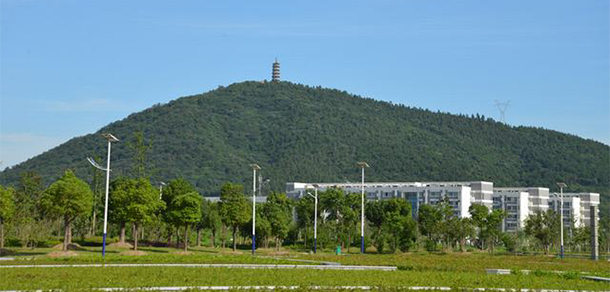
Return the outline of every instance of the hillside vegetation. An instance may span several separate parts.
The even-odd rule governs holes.
[[[427,181],[482,180],[493,181],[496,186],[543,186],[555,191],[555,182],[564,181],[570,186],[568,191],[596,191],[608,196],[610,181],[610,147],[601,143],[554,131],[529,127],[512,127],[478,115],[470,117],[436,112],[359,97],[337,90],[310,87],[286,82],[251,82],[238,83],[202,94],[180,98],[163,105],[157,105],[106,126],[93,134],[74,138],[53,149],[0,173],[0,184],[14,184],[23,171],[36,171],[49,183],[58,178],[68,168],[73,169],[77,175],[88,180],[93,176],[85,156],[105,157],[106,143],[99,133],[110,132],[123,140],[113,145],[112,160],[113,176],[130,175],[133,153],[128,146],[136,131],[142,131],[146,140],[153,144],[147,156],[147,167],[151,169],[153,182],[166,181],[178,177],[188,179],[205,195],[218,194],[221,183],[229,181],[251,184],[251,171],[248,165],[255,162],[262,167],[263,176],[271,180],[264,191],[276,190],[283,191],[285,182],[292,181],[342,182],[360,180],[355,161],[366,161],[372,166],[367,171],[367,181]]]

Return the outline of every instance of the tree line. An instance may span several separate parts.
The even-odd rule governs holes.
[[[119,177],[110,182],[109,206],[110,234],[117,237],[119,243],[125,244],[129,234],[135,251],[143,240],[146,245],[173,246],[187,251],[189,246],[200,246],[205,235],[209,235],[208,246],[232,247],[235,251],[240,244],[248,244],[252,233],[252,201],[245,194],[243,184],[223,183],[219,202],[212,202],[204,198],[187,180],[180,178],[172,180],[162,189],[155,188],[148,179],[141,177]],[[365,202],[365,244],[380,253],[425,249],[429,251],[478,249],[494,252],[499,246],[510,252],[527,251],[542,251],[546,253],[558,248],[559,232],[559,215],[552,210],[536,213],[528,217],[522,230],[511,233],[501,232],[501,225],[506,215],[503,210],[489,210],[486,206],[474,204],[469,208],[470,218],[459,218],[446,200],[434,205],[421,205],[415,215],[409,202],[403,199],[395,198],[387,200]],[[62,250],[67,250],[76,237],[94,237],[100,235],[103,210],[102,191],[96,190],[94,177],[89,184],[78,177],[70,169],[47,188],[42,188],[40,177],[33,173],[24,173],[17,188],[0,186],[0,248],[4,248],[6,230],[10,241],[30,247],[42,246],[51,236],[63,234]],[[287,243],[296,248],[311,250],[313,246],[314,200],[310,195],[297,200],[289,199],[284,193],[272,192],[266,198],[266,203],[258,203],[256,210],[256,243],[258,247],[279,249]],[[317,243],[322,248],[342,247],[349,252],[351,247],[360,245],[360,194],[345,192],[337,187],[319,192]],[[588,249],[589,233],[587,228],[565,228],[567,251],[579,252]],[[610,223],[605,219],[600,226],[600,241],[602,250],[610,250]]]

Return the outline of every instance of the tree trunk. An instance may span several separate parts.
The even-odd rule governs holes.
[[[138,245],[138,224],[136,223],[133,224],[133,229],[134,247],[134,251],[137,251]]]
[[[4,247],[4,223],[2,219],[0,219],[0,249],[3,249]]]
[[[308,232],[308,228],[306,225],[305,229],[304,238],[304,249],[307,250],[307,238]]]
[[[224,248],[226,247],[226,236],[225,238],[226,232],[226,227],[223,225],[221,229],[221,247]]]
[[[197,228],[197,233],[196,246],[199,247],[201,246],[201,228]]]
[[[96,218],[96,212],[94,208],[92,215],[92,223],[91,227],[90,236],[95,236]]]
[[[174,230],[170,227],[169,226],[168,230],[167,245],[166,243],[167,247],[170,247],[171,246],[172,232],[173,234],[172,230]]]
[[[120,224],[120,228],[119,243],[121,244],[125,244],[125,238],[126,228],[126,224],[125,222],[121,222]]]
[[[65,221],[64,240],[62,248],[62,252],[63,250],[64,252],[68,250],[69,238],[69,236],[71,228],[71,222],[67,219],[65,219]]]
[[[180,231],[178,227],[176,227],[176,248],[179,248],[180,247],[180,243],[179,232]]]
[[[212,229],[211,236],[211,247],[214,248],[215,246],[215,245],[216,229]]]
[[[184,252],[187,252],[188,250],[188,236],[189,238],[188,229],[188,224],[185,224],[184,241]]]
[[[236,251],[236,243],[237,245],[236,239],[236,235],[237,227],[235,226],[233,226],[232,239],[233,237],[233,251]]]
[[[348,233],[348,237],[347,250],[348,255],[350,252],[350,248],[352,241],[351,233],[352,232]]]
[[[68,235],[67,244],[71,244],[72,242],[72,233],[71,222],[70,224],[70,228],[68,230]]]

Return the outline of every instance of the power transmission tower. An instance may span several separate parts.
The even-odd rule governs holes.
[[[495,100],[495,104],[500,113],[500,122],[505,123],[506,123],[505,116],[505,114],[510,105],[510,100],[509,100],[505,102],[501,102],[497,100]]]

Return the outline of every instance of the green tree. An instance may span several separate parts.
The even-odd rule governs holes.
[[[191,192],[177,196],[171,201],[171,208],[169,212],[169,216],[173,222],[184,227],[184,251],[186,252],[188,249],[189,226],[200,221],[201,213],[202,197],[196,192]]]
[[[190,182],[183,178],[179,178],[170,181],[163,189],[162,198],[166,205],[166,212],[163,213],[162,217],[163,221],[167,224],[168,232],[168,237],[167,241],[169,246],[175,228],[182,226],[180,222],[173,222],[174,217],[168,216],[170,212],[176,208],[171,204],[175,198],[182,195],[197,191]]]
[[[147,152],[151,150],[152,144],[150,143],[146,144],[143,131],[135,131],[133,134],[133,140],[128,143],[128,147],[132,150],[132,173],[135,178],[150,178],[150,174],[147,168]]]
[[[15,206],[14,201],[14,190],[11,188],[7,188],[0,186],[0,253],[4,246],[4,223],[11,219],[14,213]]]
[[[468,238],[472,238],[475,236],[476,232],[475,228],[470,218],[463,218],[453,217],[448,223],[449,227],[448,232],[452,242],[454,242],[459,246],[460,251],[465,252],[466,250],[466,242]]]
[[[491,211],[485,206],[480,204],[474,204],[470,206],[469,211],[473,224],[478,228],[478,237],[481,248],[488,248],[493,254],[495,244],[500,241],[502,233],[501,230],[501,225],[506,215],[505,211],[498,209]]]
[[[267,202],[262,207],[263,212],[262,213],[269,223],[271,228],[271,233],[275,238],[275,247],[278,251],[283,241],[283,239],[287,236],[291,220],[291,205],[289,200],[286,195],[282,193],[272,192],[267,198]]]
[[[304,240],[304,246],[306,249],[308,244],[309,238],[309,234],[312,233],[314,221],[314,198],[308,195],[301,198],[297,201],[295,205],[296,219],[296,225],[299,230],[304,230],[303,234]]]
[[[343,229],[342,233],[344,233],[347,238],[345,244],[347,248],[347,252],[349,253],[351,245],[353,244],[353,240],[360,224],[361,200],[361,194],[357,193],[346,193],[344,196],[343,204],[341,209],[342,219],[341,221]]]
[[[263,215],[263,208],[261,205],[261,208],[257,208],[256,213],[256,245],[266,248],[269,248],[269,239],[272,235],[272,226],[270,222],[269,218]],[[249,234],[251,234],[252,224],[251,219],[246,225],[244,229],[248,231]]]
[[[126,236],[126,225],[130,220],[130,215],[127,207],[130,204],[132,195],[137,192],[138,186],[138,181],[134,179],[130,179],[125,177],[120,177],[111,182],[109,193],[109,206],[108,210],[109,214],[108,217],[111,222],[118,224],[120,229],[119,238],[119,244],[125,244]]]
[[[250,219],[250,206],[244,194],[244,190],[243,185],[239,184],[225,183],[222,187],[220,197],[221,214],[224,224],[232,228],[233,251],[236,251],[236,246],[237,242],[236,237],[238,228]]]
[[[599,233],[600,242],[600,246],[601,248],[606,250],[606,252],[610,254],[610,215],[608,215],[600,220]]]
[[[375,246],[377,250],[377,252],[382,253],[385,246],[386,239],[386,235],[383,229],[383,225],[385,221],[385,216],[384,207],[382,201],[371,201],[366,203],[365,208],[365,213],[367,221],[372,225],[373,231],[372,239]]]
[[[61,178],[52,184],[43,194],[40,201],[40,205],[45,214],[56,217],[61,217],[64,222],[65,229],[63,246],[62,250],[66,251],[71,239],[71,234],[72,222],[78,217],[87,214],[91,209],[93,202],[93,195],[87,183],[76,177],[72,171],[68,170]]]
[[[31,171],[21,173],[19,183],[16,189],[15,198],[15,210],[12,222],[14,233],[21,242],[23,247],[30,246],[34,247],[38,240],[50,234],[51,230],[49,221],[46,217],[40,216],[41,211],[39,206],[40,198],[44,191],[42,177],[35,172]],[[61,233],[61,228],[56,232]]]
[[[384,213],[384,228],[389,235],[388,237],[391,251],[394,252],[399,248],[403,251],[407,251],[415,240],[416,238],[416,224],[412,217],[411,207],[409,203],[403,199],[394,198],[382,202]]]
[[[330,232],[330,236],[335,242],[337,244],[345,245],[347,237],[345,232],[346,198],[345,192],[341,189],[337,188],[330,188],[323,192],[319,192],[319,210],[324,210],[326,217],[324,217],[322,229],[325,229]]]
[[[548,210],[547,212],[537,211],[533,214],[527,217],[525,221],[525,233],[530,236],[532,236],[537,239],[540,244],[543,248],[546,254],[549,254],[551,244],[553,243],[553,239],[558,237],[559,233],[559,227],[560,223],[558,214],[552,210]]]
[[[506,212],[500,209],[496,209],[489,213],[487,220],[486,232],[489,239],[490,248],[490,252],[493,253],[495,248],[496,243],[500,241],[502,236],[501,225],[503,220],[506,216]]]
[[[437,208],[431,205],[425,204],[419,207],[418,212],[418,223],[420,233],[426,236],[426,248],[428,251],[432,251],[436,250],[436,245],[439,240],[438,235],[441,231],[440,230],[440,222],[442,219],[442,215]]]
[[[113,195],[117,195],[121,200],[122,205],[117,205],[115,202],[115,208],[121,209],[119,212],[124,215],[124,222],[129,222],[134,224],[134,232],[133,236],[134,242],[134,250],[137,250],[138,246],[138,236],[140,228],[143,224],[153,221],[158,211],[164,209],[165,203],[158,197],[158,192],[150,183],[147,179],[143,178],[137,179],[125,179],[124,181],[123,188],[118,189]]]
[[[398,249],[404,251],[408,251],[414,242],[417,236],[417,225],[415,221],[412,217],[411,205],[403,199],[394,198],[389,200],[375,201],[366,203],[365,211],[366,217],[373,227],[373,240],[378,252],[382,253],[386,244],[389,244],[390,249],[393,253]]]
[[[216,242],[217,234],[220,230],[222,226],[222,219],[219,212],[219,203],[210,202],[206,200],[203,200],[202,207],[202,219],[200,224],[202,228],[209,229],[211,234],[210,243],[212,247],[216,247]]]

